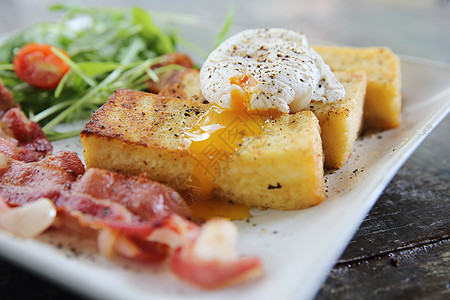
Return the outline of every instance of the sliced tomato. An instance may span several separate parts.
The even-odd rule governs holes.
[[[53,46],[47,44],[29,43],[24,46],[18,51],[13,60],[14,70],[17,76],[24,81],[38,88],[45,89],[52,89],[57,86],[64,75],[71,67],[50,50]],[[65,56],[70,57],[63,50],[59,49]]]

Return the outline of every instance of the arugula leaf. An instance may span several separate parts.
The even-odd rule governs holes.
[[[108,73],[118,68],[120,64],[117,62],[106,62],[90,61],[86,61],[84,62],[80,62],[76,65],[82,70],[82,72],[89,76],[93,78],[104,73]]]
[[[142,26],[142,30],[140,33],[144,38],[151,42],[155,49],[157,54],[162,54],[167,53],[174,52],[174,45],[172,39],[167,35],[162,32],[153,22],[150,16],[147,12],[142,9],[138,7],[133,7],[132,9],[133,23]]]

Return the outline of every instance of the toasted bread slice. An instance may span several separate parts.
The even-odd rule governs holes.
[[[192,175],[196,161],[188,149],[188,143],[183,137],[183,132],[194,125],[210,105],[124,89],[115,92],[103,106],[95,113],[82,131],[81,138],[84,149],[84,156],[87,167],[96,167],[110,169],[121,173],[134,175],[144,173],[152,179],[169,184],[184,182]],[[304,208],[320,203],[325,197],[323,182],[323,157],[319,123],[314,114],[308,111],[292,114],[284,114],[267,123],[262,134],[245,138],[241,150],[228,158],[226,166],[215,178],[216,187],[213,191],[214,197],[252,206],[273,208],[286,210]]]
[[[313,101],[309,108],[318,118],[320,123],[322,140],[326,168],[340,168],[347,161],[360,130],[367,82],[365,71],[357,71],[353,72],[335,72],[337,78],[343,85],[346,90],[346,97],[335,103],[323,104],[325,103]],[[163,90],[160,94],[167,95],[178,98],[199,101],[203,101],[204,99],[201,92],[199,74],[199,70],[186,70],[178,78],[179,82],[174,81]]]
[[[335,72],[335,76],[343,85],[346,91],[346,97],[334,103],[326,103],[315,101],[311,102],[309,108],[316,116],[319,120],[326,168],[339,168],[343,166],[348,159],[361,129],[364,101],[367,80],[365,71],[356,71],[354,72]]]
[[[401,85],[400,60],[390,49],[383,47],[353,48],[347,47],[325,46],[312,46],[318,52],[333,71],[343,71],[364,70],[367,74],[367,88],[364,107],[364,128],[369,129],[388,129],[400,126],[401,120]]]

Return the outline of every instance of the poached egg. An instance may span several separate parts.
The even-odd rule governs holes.
[[[276,28],[267,28],[265,29],[252,29],[241,32],[231,37],[211,52],[201,69],[200,74],[201,89],[204,96],[208,101],[221,107],[230,109],[232,105],[232,91],[237,90],[248,95],[247,104],[248,110],[265,110],[274,109],[284,113],[294,113],[307,107],[311,100],[327,102],[333,102],[345,97],[345,90],[341,83],[335,78],[328,65],[326,65],[320,55],[310,47],[304,34],[291,30]],[[237,82],[232,78],[243,78],[242,83]]]
[[[318,53],[309,46],[306,37],[301,33],[285,29],[271,28],[246,30],[231,37],[213,50],[200,70],[200,81],[202,94],[211,104],[206,113],[202,115],[194,126],[185,131],[184,136],[188,144],[188,149],[195,160],[191,183],[196,182],[197,188],[197,197],[201,200],[210,199],[213,190],[216,186],[216,177],[226,170],[231,154],[239,152],[252,137],[263,133],[266,122],[282,113],[295,113],[307,107],[312,100],[327,102],[333,102],[345,97],[345,90]],[[218,215],[235,219],[241,219],[248,216],[248,207],[234,205],[230,211],[230,205],[219,205],[214,201],[200,201],[191,208],[196,214],[209,217]]]

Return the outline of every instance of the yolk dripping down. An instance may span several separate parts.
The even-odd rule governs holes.
[[[261,134],[266,120],[271,117],[269,111],[255,111],[249,110],[252,95],[251,90],[257,83],[253,77],[246,75],[230,77],[230,83],[242,89],[231,89],[231,106],[228,110],[212,104],[208,111],[203,115],[194,127],[187,131],[185,135],[190,142],[189,150],[195,159],[193,172],[192,176],[199,186],[196,195],[196,203],[192,203],[191,209],[193,213],[199,217],[206,219],[216,216],[227,217],[231,219],[242,219],[249,216],[249,207],[242,205],[230,204],[211,199],[211,192],[216,186],[215,179],[227,166],[231,155],[242,149],[244,138]]]

